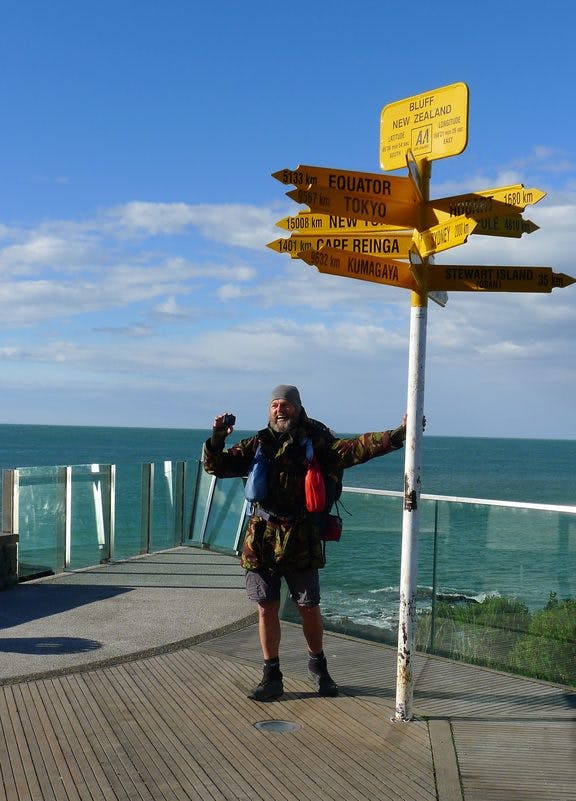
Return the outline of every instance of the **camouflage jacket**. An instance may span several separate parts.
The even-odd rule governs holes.
[[[320,535],[321,515],[307,513],[305,507],[304,480],[306,471],[304,442],[308,437],[312,440],[315,456],[325,477],[341,475],[343,469],[359,464],[397,449],[390,441],[390,431],[368,433],[349,438],[336,438],[323,424],[309,419],[304,412],[298,427],[287,434],[277,434],[268,427],[226,449],[213,447],[210,439],[205,443],[203,457],[204,469],[210,474],[223,478],[245,476],[249,473],[259,442],[268,460],[268,494],[260,506],[256,506],[249,522],[242,550],[241,563],[246,570],[266,568],[281,572],[301,569],[323,567],[325,562]]]

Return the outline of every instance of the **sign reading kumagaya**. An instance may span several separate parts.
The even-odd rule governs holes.
[[[356,253],[336,250],[331,248],[324,247],[318,251],[306,251],[300,254],[300,258],[310,265],[315,266],[320,273],[325,273],[411,289],[416,286],[410,270],[410,265],[406,262],[372,256],[362,256]]]
[[[459,154],[466,148],[468,135],[468,86],[463,83],[456,83],[389,104],[382,109],[380,124],[380,164],[383,170],[390,169],[398,169],[406,166],[406,155],[410,149],[416,159],[432,160]]]

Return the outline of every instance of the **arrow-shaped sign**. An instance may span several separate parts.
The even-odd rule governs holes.
[[[473,231],[477,224],[475,220],[469,218],[464,215],[460,215],[421,232],[414,230],[413,240],[419,253],[422,258],[464,244],[469,236]]]
[[[417,203],[419,199],[409,178],[391,175],[362,172],[357,172],[306,165],[300,165],[294,170],[284,169],[272,174],[274,178],[285,184],[290,184],[303,189],[323,188],[343,192],[352,196],[362,196],[377,197],[398,203],[412,204]]]
[[[331,234],[335,232],[360,235],[383,233],[400,230],[398,225],[378,223],[354,218],[337,215],[322,214],[308,211],[302,211],[294,216],[288,216],[278,221],[276,225],[285,230],[300,234]]]
[[[477,224],[473,232],[475,234],[505,237],[512,238],[519,238],[525,233],[529,234],[539,229],[539,226],[530,220],[526,220],[519,214],[515,214],[501,215],[498,214],[494,215],[480,215],[476,218]]]
[[[293,234],[288,238],[279,238],[267,244],[269,248],[280,253],[288,253],[294,258],[298,258],[301,251],[314,250],[319,250],[324,247],[355,252],[359,254],[380,255],[401,258],[407,258],[412,241],[412,233],[390,233],[362,234],[355,233],[351,235],[336,233],[318,235],[314,234]]]
[[[527,205],[535,204],[546,196],[546,192],[535,188],[525,188],[522,183],[508,186],[449,197],[431,200],[430,205],[439,210],[448,212],[452,215],[464,214],[468,216],[483,213],[496,213],[509,214],[523,211]]]
[[[319,272],[410,289],[414,289],[415,283],[410,271],[410,265],[405,262],[371,256],[363,256],[353,252],[341,251],[325,247],[318,251],[306,251],[301,253],[299,257],[307,263],[316,267]]]
[[[458,291],[526,292],[549,293],[555,288],[563,288],[576,283],[576,279],[562,273],[554,273],[551,267],[503,266],[480,266],[458,265],[441,266],[435,264],[430,266],[428,276],[428,289],[433,290]]]
[[[465,201],[459,203],[447,204],[454,199],[431,200],[426,204],[423,217],[426,225],[431,228],[439,224],[445,223],[457,216],[463,215],[478,222],[472,233],[479,234],[518,238],[524,233],[530,233],[539,229],[532,221],[524,220],[519,212],[510,211],[510,207],[491,198],[478,195],[461,196]]]
[[[417,211],[417,205],[411,206],[407,204],[391,202],[377,196],[362,196],[352,195],[345,192],[319,187],[315,189],[295,189],[285,194],[298,203],[306,204],[314,212],[336,215],[372,221],[372,222],[393,224],[398,228],[403,227],[412,228],[416,225]]]

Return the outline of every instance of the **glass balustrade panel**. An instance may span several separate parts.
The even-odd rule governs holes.
[[[65,531],[65,506],[64,483],[65,471],[55,466],[49,467],[28,467],[19,469],[19,510],[18,521],[19,543],[18,547],[19,565],[19,578],[23,579],[62,571],[64,569],[65,551],[64,537]]]
[[[71,518],[70,523],[70,538],[67,568],[73,570],[108,561],[110,557],[110,465],[74,465],[71,470],[70,496],[71,500],[70,507]]]
[[[560,512],[454,502],[439,502],[437,582],[433,617],[421,617],[418,645],[448,657],[573,685],[576,678],[576,516]]]

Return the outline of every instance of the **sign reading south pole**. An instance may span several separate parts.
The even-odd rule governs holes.
[[[380,128],[380,164],[382,169],[397,169],[406,167],[406,154],[410,150],[416,160],[426,159],[429,161],[459,154],[466,148],[468,133],[468,88],[466,84],[459,82],[392,103],[384,107],[381,113]]]

